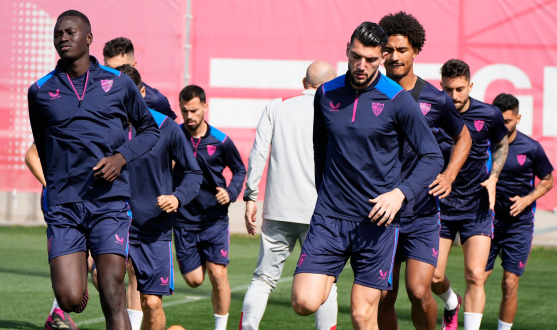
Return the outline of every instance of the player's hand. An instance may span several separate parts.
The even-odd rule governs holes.
[[[383,224],[386,226],[390,225],[394,218],[396,214],[400,209],[405,196],[400,189],[396,188],[389,192],[383,194],[379,196],[374,199],[370,199],[369,202],[375,204],[368,217],[374,222],[378,221],[377,224],[379,226]]]
[[[488,191],[489,201],[489,206],[491,210],[494,210],[496,195],[496,186],[498,179],[494,177],[490,176],[488,179],[481,183],[481,186],[486,187],[487,191]]]
[[[429,194],[437,197],[437,196],[441,199],[447,197],[450,193],[452,189],[452,184],[454,181],[454,179],[451,179],[448,175],[444,173],[440,173],[433,182],[429,185],[430,191],[429,189]]]
[[[529,200],[528,196],[522,197],[521,197],[517,195],[517,196],[509,198],[513,203],[510,208],[510,215],[514,217],[518,216],[519,214],[523,212],[525,208],[531,204],[530,200]]]
[[[225,205],[229,203],[230,202],[230,198],[228,193],[224,188],[220,187],[216,187],[217,191],[218,191],[216,195],[215,195],[217,200],[220,205]]]
[[[162,195],[158,197],[157,198],[157,206],[164,210],[166,213],[176,212],[179,207],[179,200],[173,195]]]
[[[126,160],[124,158],[121,154],[117,153],[115,155],[103,158],[97,163],[93,169],[95,178],[101,178],[109,182],[114,181],[120,174],[122,167],[126,164]]]
[[[252,201],[247,201],[246,203],[245,220],[246,227],[248,234],[253,235],[255,235],[257,231],[256,230],[257,225],[254,223],[256,222],[257,206],[256,202]]]

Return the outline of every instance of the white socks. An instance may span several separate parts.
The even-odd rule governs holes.
[[[58,304],[56,298],[54,298],[53,305],[51,310],[49,314],[52,314],[55,308],[56,309],[60,309]]]
[[[228,317],[229,314],[224,315],[220,315],[214,314],[215,320],[215,330],[226,330],[227,325]]]
[[[483,314],[477,313],[472,313],[464,312],[464,330],[479,330],[480,328],[482,318]]]
[[[127,309],[132,329],[133,330],[140,330],[143,316],[143,312],[129,309]]]
[[[448,291],[438,296],[443,301],[445,305],[445,309],[450,310],[457,308],[458,304],[458,298],[457,296],[453,291],[451,287],[449,287]]]
[[[264,314],[269,297],[272,290],[272,287],[266,282],[257,277],[254,277],[251,282],[245,295],[242,309],[241,330],[258,330],[260,322]]]
[[[498,322],[498,326],[497,330],[511,330],[513,323],[508,323],[504,322],[499,319]]]
[[[337,287],[335,283],[333,283],[330,293],[325,303],[322,304],[315,314],[316,326],[316,330],[329,330],[334,327],[337,323],[338,306],[337,299]]]

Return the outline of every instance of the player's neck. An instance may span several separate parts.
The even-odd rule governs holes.
[[[84,56],[74,61],[62,61],[63,70],[68,74],[70,78],[75,78],[80,76],[86,73],[90,66],[90,59],[88,53],[87,56]]]
[[[397,82],[404,90],[408,91],[413,89],[416,83],[418,76],[413,73],[413,70],[410,70],[407,75],[406,75],[399,79],[398,80],[394,79],[393,80]]]
[[[192,137],[197,139],[202,137],[207,133],[208,129],[208,125],[204,119],[203,122],[194,130],[188,130],[189,133]]]
[[[508,139],[508,143],[511,144],[516,138],[518,130],[517,132],[516,128],[510,135],[509,133]]]

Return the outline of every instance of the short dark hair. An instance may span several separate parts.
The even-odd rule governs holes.
[[[137,86],[140,90],[143,86],[141,76],[137,69],[127,63],[116,68],[116,70],[120,71],[125,74],[128,75]]]
[[[470,70],[468,65],[464,62],[458,59],[451,59],[444,63],[441,69],[441,76],[448,78],[455,78],[463,76],[470,82]]]
[[[130,53],[134,54],[134,48],[132,43],[130,39],[123,37],[119,37],[109,41],[105,43],[103,50],[103,56],[106,57],[111,58],[115,56],[128,54]]]
[[[89,30],[88,33],[92,32],[91,31],[91,25],[89,20],[87,16],[81,12],[76,10],[68,10],[66,11],[65,11],[58,16],[57,21],[64,17],[78,17],[82,19],[86,24]]]
[[[398,35],[407,37],[410,44],[420,52],[422,49],[425,42],[425,31],[423,27],[415,17],[403,11],[401,11],[394,14],[385,15],[379,22],[380,27],[384,30],[388,37]]]
[[[197,97],[199,98],[201,103],[206,103],[206,96],[204,90],[200,87],[196,85],[188,85],[182,89],[179,95],[179,100],[183,101],[188,102],[194,98]]]
[[[355,39],[356,39],[366,47],[379,47],[384,48],[388,41],[388,37],[384,30],[380,26],[375,23],[366,21],[360,24],[354,31],[349,42],[353,43]]]
[[[492,104],[496,106],[498,108],[503,112],[507,111],[512,110],[515,115],[518,114],[519,110],[519,100],[514,96],[510,94],[502,93],[498,95],[497,95],[493,101]]]

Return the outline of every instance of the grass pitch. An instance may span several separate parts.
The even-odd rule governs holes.
[[[0,329],[44,329],[44,323],[52,305],[53,295],[51,288],[49,268],[47,260],[45,227],[0,227]],[[557,269],[557,250],[537,249],[533,250],[519,288],[519,310],[513,326],[513,330],[528,329],[552,329],[557,327],[557,290],[555,286]],[[176,291],[173,296],[163,298],[168,326],[178,324],[189,330],[215,328],[210,295],[211,288],[208,279],[200,288],[192,289],[185,284],[175,264]],[[244,295],[255,268],[259,249],[259,238],[232,235],[230,253],[229,280],[233,291],[228,325],[228,329],[238,329]],[[290,306],[290,293],[292,276],[300,251],[298,246],[286,263],[281,281],[271,295],[266,312],[260,325],[260,329],[315,329],[314,316],[302,317],[295,314]],[[481,329],[496,329],[501,292],[500,287],[502,269],[498,260],[494,272],[486,286],[487,301]],[[339,304],[338,329],[351,329],[350,312],[350,293],[353,275],[349,265],[338,279],[338,298]],[[81,330],[92,329],[103,329],[104,325],[98,295],[94,287],[90,284],[90,301],[83,314],[71,314]],[[456,292],[463,295],[464,291],[463,268],[463,256],[460,248],[455,247],[451,254],[447,273]],[[396,307],[400,329],[412,329],[410,305],[402,282]],[[438,328],[441,323],[442,303],[437,299],[439,307]],[[460,328],[463,328],[462,308],[459,317]]]

